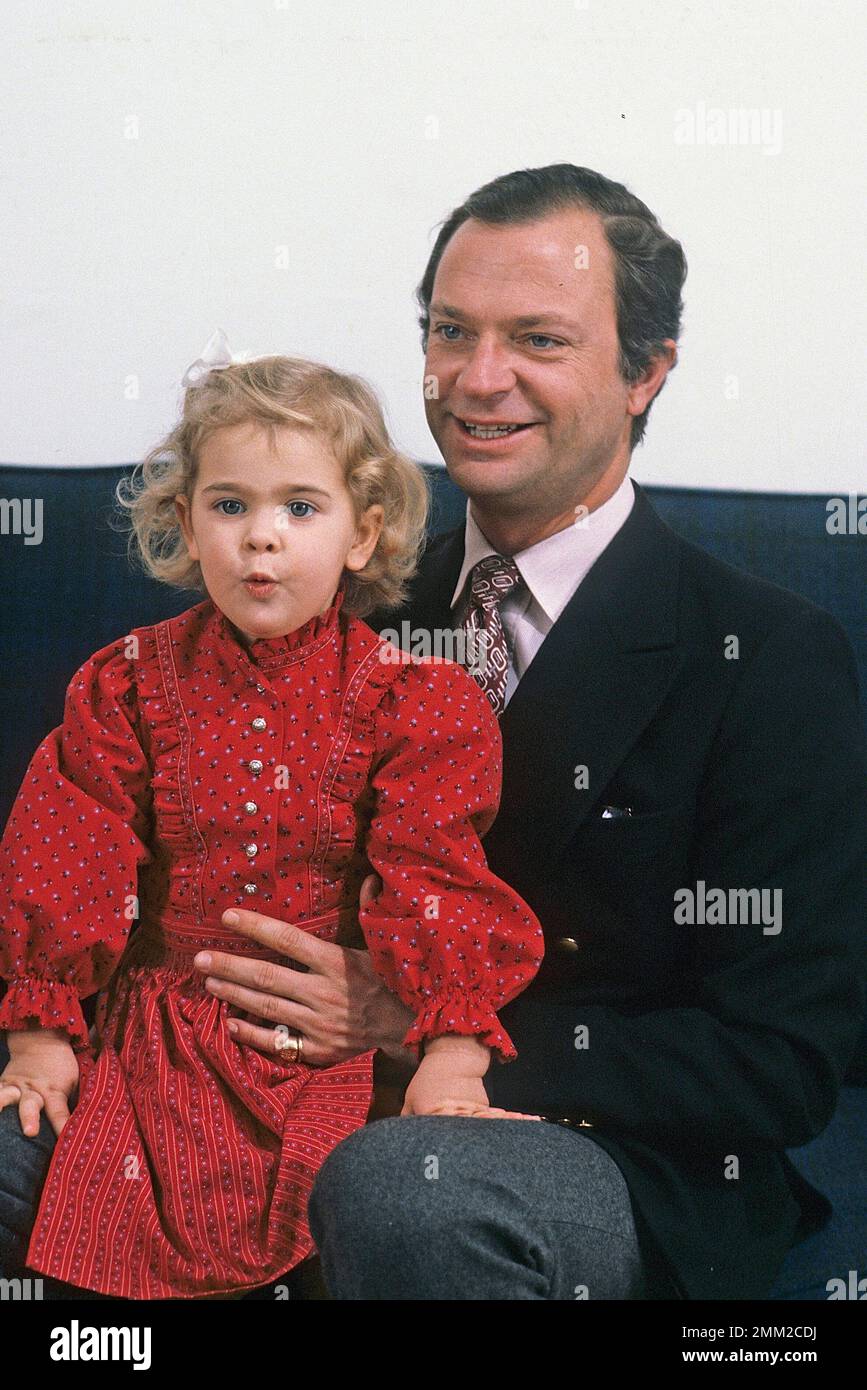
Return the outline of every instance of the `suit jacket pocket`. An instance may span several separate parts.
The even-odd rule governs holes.
[[[690,801],[673,807],[651,812],[604,819],[600,811],[585,821],[575,839],[582,855],[592,859],[599,856],[609,862],[612,856],[624,863],[652,860],[661,857],[667,861],[680,854],[685,858],[692,828],[694,806]],[[620,805],[614,801],[610,805]]]

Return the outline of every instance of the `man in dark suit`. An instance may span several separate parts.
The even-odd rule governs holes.
[[[682,250],[640,200],[599,174],[565,165],[507,175],[475,193],[443,224],[419,291],[426,351],[426,414],[451,476],[469,497],[467,524],[429,544],[406,606],[371,625],[440,635],[466,626],[489,636],[492,665],[476,674],[501,716],[505,771],[500,814],[483,844],[491,867],[531,904],[546,930],[546,959],[535,982],[500,1014],[520,1055],[485,1075],[492,1107],[546,1117],[536,1124],[495,1117],[382,1119],[354,1135],[331,1154],[315,1186],[309,1214],[330,1289],[337,1297],[708,1298],[766,1297],[791,1242],[824,1220],[823,1199],[799,1177],[784,1154],[828,1125],[863,1013],[860,944],[864,914],[864,755],[853,654],[836,621],[801,598],[725,566],[672,534],[627,475],[631,453],[676,356],[685,265]],[[367,1036],[394,1050],[395,1026],[372,992]]]

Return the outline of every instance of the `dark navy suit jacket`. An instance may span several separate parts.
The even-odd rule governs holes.
[[[492,1103],[526,1111],[563,1112],[588,1126],[581,1131],[611,1153],[626,1177],[644,1251],[685,1298],[765,1298],[791,1243],[827,1220],[828,1203],[795,1172],[784,1151],[807,1142],[828,1124],[859,1032],[864,1003],[862,948],[867,892],[864,879],[867,778],[854,659],[838,622],[804,599],[725,565],[671,532],[638,487],[633,510],[550,631],[503,713],[504,777],[500,812],[484,843],[490,865],[530,903],[546,930],[546,958],[536,980],[500,1014],[520,1054],[511,1064],[493,1063],[485,1081]],[[430,541],[405,607],[367,619],[375,627],[453,628],[450,601],[463,558],[463,527]],[[678,921],[676,893],[703,890],[781,889],[781,930],[767,933],[735,898],[728,924]],[[603,817],[605,806],[633,813]]]

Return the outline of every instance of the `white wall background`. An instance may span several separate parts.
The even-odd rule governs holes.
[[[854,491],[864,484],[864,400],[856,375],[857,345],[863,338],[863,0],[421,0],[5,0],[2,13],[5,83],[0,164],[3,273],[0,390],[0,460],[75,465],[136,460],[174,422],[181,376],[215,326],[224,326],[236,351],[302,353],[363,374],[382,392],[397,441],[417,457],[436,458],[421,405],[422,362],[412,296],[439,221],[477,185],[509,169],[569,159],[626,182],[684,244],[690,265],[680,363],[657,402],[632,470],[643,481],[766,490]],[[711,109],[755,111],[766,127],[754,142],[682,143],[684,109],[709,140]]]

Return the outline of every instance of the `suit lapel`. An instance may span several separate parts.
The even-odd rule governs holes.
[[[525,895],[548,880],[557,860],[661,704],[681,664],[683,651],[676,645],[679,541],[654,511],[639,487],[630,516],[579,586],[522,677],[501,719],[504,755],[502,798],[497,818],[483,844],[492,868]],[[399,617],[409,617],[414,628],[452,627],[450,602],[463,559],[464,527],[434,541],[424,556],[410,601]]]
[[[450,605],[463,561],[465,528],[462,524],[458,529],[435,538],[424,552],[417,577],[413,583],[411,595],[398,617],[410,619],[412,627],[430,631],[435,628],[454,628],[454,619]],[[399,621],[390,625],[399,627]]]

